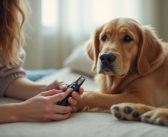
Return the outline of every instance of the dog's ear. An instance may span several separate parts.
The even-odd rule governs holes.
[[[91,38],[87,43],[85,47],[85,51],[88,57],[93,61],[92,70],[93,72],[97,66],[97,62],[99,51],[99,35],[101,31],[101,27],[99,28],[97,28]]]
[[[144,75],[145,75],[150,71],[151,67],[157,60],[159,58],[163,51],[160,39],[159,39],[150,27],[146,26],[145,27],[141,27],[140,32],[141,33],[140,36],[139,48],[138,57],[137,66],[139,74]]]

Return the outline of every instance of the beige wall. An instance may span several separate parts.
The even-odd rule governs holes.
[[[143,1],[142,4],[142,9],[143,7],[142,14],[142,22],[144,25],[148,25],[150,24],[155,30],[159,38],[165,40],[163,41],[168,41],[168,14],[167,16],[168,10],[168,0],[141,0]]]
[[[159,15],[160,19],[159,17],[160,27],[160,38],[164,39],[163,40],[168,42],[168,0],[159,0],[160,10],[160,14]]]
[[[41,24],[41,16],[39,16],[41,11],[41,5],[37,5],[39,4],[37,2],[40,0],[37,0],[33,1],[28,1],[31,3],[29,3],[32,10],[31,17],[30,15],[29,21],[30,27],[27,23],[25,26],[24,30],[26,38],[26,46],[25,44],[24,48],[26,52],[26,58],[24,66],[25,69],[40,69],[42,67],[39,61],[38,61],[41,57],[42,48],[40,48],[38,47],[42,44],[38,43],[40,42],[40,29],[39,25]]]

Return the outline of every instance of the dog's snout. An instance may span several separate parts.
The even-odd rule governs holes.
[[[103,65],[109,65],[115,61],[116,57],[113,53],[109,52],[105,52],[100,55],[100,59]]]

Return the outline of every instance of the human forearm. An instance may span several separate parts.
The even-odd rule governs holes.
[[[28,85],[24,86],[25,79],[19,79],[13,82],[8,88],[6,92],[9,97],[22,98],[30,97],[27,100],[20,103],[15,103],[0,105],[0,123],[23,122],[41,121],[45,122],[55,120],[62,120],[66,119],[70,116],[70,112],[75,109],[74,105],[76,105],[80,98],[80,96],[83,92],[82,88],[79,89],[79,95],[75,92],[72,93],[72,98],[71,96],[68,100],[71,106],[64,106],[54,105],[58,102],[62,100],[69,95],[72,91],[72,89],[68,89],[65,93],[60,90],[56,90],[54,86],[55,85],[56,87],[61,85],[60,83],[54,82],[52,87],[52,85],[47,86],[38,84],[39,85],[34,85],[32,86],[36,88],[31,88],[29,84]],[[41,93],[35,96],[34,95],[40,92],[41,92]],[[21,85],[20,81],[22,81],[23,82]],[[27,88],[24,91],[23,88]],[[34,96],[34,97],[31,98],[31,96]],[[42,92],[44,90],[46,92]],[[22,94],[21,96],[18,94]],[[31,83],[30,84],[34,84],[32,83]]]
[[[25,78],[18,78],[12,82],[7,88],[5,92],[5,94],[8,98],[9,97],[25,100],[34,96],[40,93],[41,92],[45,91],[46,87],[46,85],[44,84],[39,84],[31,81]]]
[[[19,103],[12,103],[10,104],[4,104],[0,105],[0,123],[6,123],[17,122],[18,120],[18,116],[17,112],[19,111]]]

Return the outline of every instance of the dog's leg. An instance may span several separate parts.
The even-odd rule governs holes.
[[[157,125],[161,125],[168,126],[168,106],[164,106],[164,107],[157,108],[153,110],[147,112],[142,115],[141,114],[141,119],[139,119],[143,122],[149,123]]]
[[[168,106],[162,107],[163,108],[158,108],[142,104],[126,103],[122,103],[120,104],[114,105],[111,107],[111,111],[117,119],[130,120],[139,120],[143,122],[157,125],[161,125],[168,126]]]
[[[93,111],[93,108],[101,108],[110,110],[110,107],[115,104],[123,103],[127,102],[134,103],[139,103],[148,105],[152,106],[153,104],[147,100],[150,100],[148,99],[143,96],[138,94],[139,95],[132,93],[116,94],[105,94],[93,92],[84,92],[82,96],[81,95],[81,99],[78,103],[76,107],[76,111],[83,111],[83,110],[87,111],[92,109]],[[102,112],[101,110],[103,109],[100,109],[101,113]],[[86,108],[88,109],[85,109]]]

